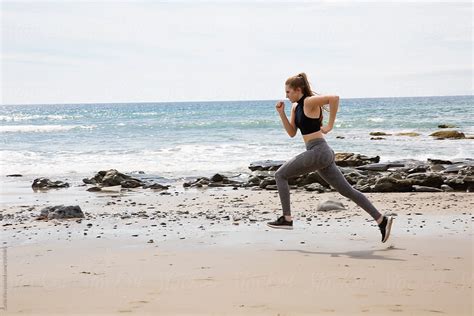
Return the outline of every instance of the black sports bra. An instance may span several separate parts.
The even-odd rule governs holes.
[[[298,104],[295,110],[295,122],[296,126],[301,130],[302,135],[313,133],[320,130],[321,124],[320,119],[322,115],[322,109],[320,108],[321,112],[319,118],[313,118],[307,117],[304,113],[304,99],[307,97],[304,94],[297,102]]]

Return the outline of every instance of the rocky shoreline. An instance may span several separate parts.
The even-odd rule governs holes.
[[[472,192],[474,188],[474,160],[470,158],[451,160],[428,159],[424,161],[408,159],[385,163],[380,163],[380,156],[371,157],[352,153],[336,153],[335,161],[349,183],[357,190],[368,193],[431,192]],[[53,189],[57,190],[72,189],[80,191],[95,192],[113,193],[106,205],[114,206],[128,203],[121,198],[129,191],[139,195],[141,191],[146,192],[158,192],[158,196],[168,196],[172,199],[177,195],[176,188],[181,186],[184,191],[194,188],[202,189],[213,188],[227,188],[231,190],[246,189],[254,191],[273,191],[277,194],[277,189],[274,174],[285,161],[255,161],[248,166],[251,173],[232,177],[217,173],[210,177],[200,177],[172,185],[166,185],[147,180],[144,172],[139,173],[143,178],[125,174],[113,169],[100,171],[91,178],[82,178],[82,184],[72,187],[70,183],[59,180],[52,180],[43,177],[34,179],[31,186],[34,192],[46,192]],[[83,218],[90,219],[98,216],[104,218],[112,216],[126,219],[131,217],[146,218],[172,218],[185,217],[204,218],[208,220],[232,220],[237,224],[241,218],[250,223],[269,219],[268,212],[245,207],[230,213],[223,210],[208,210],[191,214],[186,210],[180,210],[180,204],[176,205],[179,210],[163,212],[154,205],[132,202],[128,205],[146,208],[146,210],[117,210],[112,212],[93,214],[88,211],[82,212],[80,205],[71,205],[68,200],[68,205],[49,204],[26,205],[17,213],[2,212],[0,220],[7,219],[22,223],[33,217],[39,220],[44,219]],[[317,172],[311,172],[289,179],[290,189],[303,192],[328,193],[338,193],[321,178]],[[338,204],[343,197],[336,194],[333,199],[321,201],[316,210],[330,210],[345,209]],[[7,175],[21,178],[21,174]],[[327,203],[333,207],[327,208]]]
[[[474,159],[469,158],[450,160],[442,160],[429,158],[425,161],[406,159],[384,163],[380,163],[380,156],[371,157],[353,153],[336,153],[335,162],[349,183],[356,189],[362,192],[436,192],[455,191],[472,192],[474,188]],[[250,172],[244,175],[240,174],[234,177],[225,176],[224,173],[217,173],[210,177],[200,176],[190,181],[186,181],[181,185],[185,188],[197,187],[201,188],[212,187],[252,188],[266,190],[277,190],[274,174],[285,161],[266,160],[253,162],[248,167]],[[81,186],[87,187],[87,191],[96,192],[112,188],[119,190],[134,188],[151,189],[165,192],[172,186],[162,184],[120,172],[115,169],[101,170],[91,178],[83,178]],[[303,189],[309,191],[330,192],[335,190],[315,171],[289,179],[290,189]],[[71,185],[67,182],[42,177],[34,179],[32,186],[33,190],[42,190],[66,188]],[[6,177],[22,177],[18,174],[13,174]],[[242,180],[234,180],[237,176]],[[138,173],[145,175],[144,171]]]

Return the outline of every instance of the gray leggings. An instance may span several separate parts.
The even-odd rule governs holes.
[[[290,204],[290,193],[288,179],[292,177],[315,171],[330,185],[341,194],[353,201],[367,212],[376,220],[382,215],[367,198],[365,195],[351,186],[346,179],[335,163],[335,153],[329,146],[324,138],[317,138],[311,140],[306,143],[306,151],[301,153],[284,163],[275,173],[275,177],[284,215],[291,215]]]

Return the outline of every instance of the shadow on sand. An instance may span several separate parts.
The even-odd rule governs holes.
[[[394,246],[389,246],[382,249],[366,250],[362,250],[339,252],[328,252],[320,251],[322,252],[314,251],[310,251],[298,249],[281,249],[276,251],[292,251],[299,252],[305,254],[311,254],[330,255],[331,257],[335,257],[346,256],[350,258],[359,259],[368,259],[383,260],[402,261],[406,261],[405,259],[393,258],[378,254],[375,254],[375,252],[384,252],[396,250],[407,250],[404,248],[398,248]]]

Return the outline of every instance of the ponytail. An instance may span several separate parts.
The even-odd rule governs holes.
[[[312,91],[311,86],[307,77],[306,73],[302,72],[297,75],[289,78],[288,78],[285,83],[287,85],[293,89],[300,88],[302,92],[305,96],[314,96],[315,94],[320,95],[320,94],[314,91]],[[323,117],[323,111],[321,111],[321,115],[320,119],[321,125],[322,127]],[[327,111],[329,110],[327,108],[323,106],[322,108]]]

